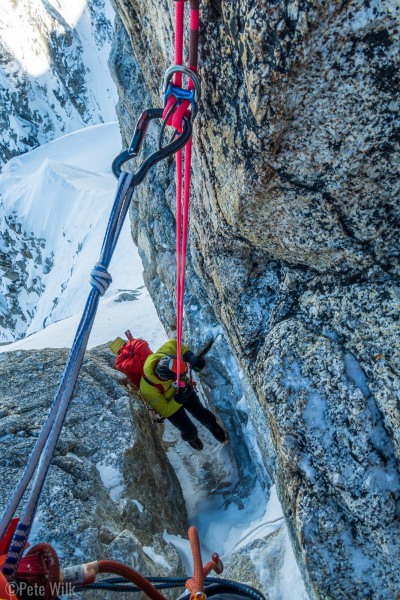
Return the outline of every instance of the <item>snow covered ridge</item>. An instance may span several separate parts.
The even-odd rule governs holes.
[[[110,167],[112,159],[119,151],[121,142],[117,123],[110,123],[91,127],[64,137],[9,161],[0,177],[0,343],[10,342],[54,324],[43,341],[30,338],[20,342],[18,347],[66,346],[70,344],[90,289],[90,270],[98,260],[103,236],[116,189],[116,182]],[[104,311],[104,317],[95,324],[90,345],[103,343],[124,332],[136,319],[137,335],[150,336],[148,340],[156,346],[164,340],[153,305],[143,287],[142,266],[130,235],[129,222],[125,223],[110,269],[114,281],[100,304],[100,311]],[[73,323],[64,320],[70,317]]]
[[[2,58],[0,70],[0,166],[13,157],[60,136],[88,125],[115,120],[114,106],[117,100],[115,87],[108,70],[107,63],[113,32],[112,24],[114,16],[109,0],[21,0],[17,2],[2,0],[0,7],[0,51]]]

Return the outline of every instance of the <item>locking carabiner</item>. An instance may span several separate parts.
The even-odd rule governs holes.
[[[198,111],[198,105],[201,94],[201,81],[199,75],[194,71],[188,67],[181,65],[173,65],[165,72],[163,85],[164,91],[164,105],[166,105],[168,100],[171,95],[180,100],[188,100],[191,104],[191,121],[193,121]],[[175,73],[182,73],[193,81],[194,88],[190,90],[188,89],[183,89],[172,84],[171,79]]]
[[[114,175],[118,179],[121,173],[121,168],[123,164],[137,156],[143,143],[150,122],[155,119],[162,119],[163,115],[163,109],[150,109],[143,112],[139,119],[131,142],[128,149],[119,154],[114,160],[112,164],[112,170]],[[183,148],[189,140],[191,136],[192,130],[191,122],[188,118],[184,117],[183,121],[184,125],[182,133],[165,146],[154,152],[144,160],[134,175],[134,186],[141,183],[151,168],[158,162],[174,154]]]

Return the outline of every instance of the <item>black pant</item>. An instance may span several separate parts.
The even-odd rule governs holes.
[[[216,422],[216,418],[212,412],[203,406],[196,393],[193,393],[185,404],[175,413],[167,419],[181,432],[181,436],[184,441],[191,441],[198,437],[198,430],[187,414],[188,411],[197,420],[208,429],[211,429]]]

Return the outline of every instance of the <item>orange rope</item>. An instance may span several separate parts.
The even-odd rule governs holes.
[[[212,560],[207,563],[203,568],[202,563],[199,538],[195,527],[189,527],[188,534],[193,558],[194,568],[193,578],[187,580],[185,584],[187,588],[191,593],[190,600],[205,600],[206,597],[204,593],[204,578],[213,570],[218,574],[223,573],[223,565],[217,553],[212,553]]]
[[[100,560],[98,563],[98,573],[111,573],[119,575],[127,579],[133,583],[139,588],[148,596],[153,600],[168,600],[165,596],[158,591],[151,583],[135,570],[119,562],[111,560]]]
[[[193,577],[187,581],[185,585],[189,591],[193,594],[204,591],[204,579],[200,546],[200,544],[197,531],[195,527],[190,527],[188,531],[188,535],[190,543],[193,559],[194,568]]]

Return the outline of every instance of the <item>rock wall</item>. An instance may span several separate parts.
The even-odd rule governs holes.
[[[383,600],[394,598],[399,590],[399,456],[399,159],[399,8],[396,0],[350,0],[340,3],[293,1],[262,3],[255,0],[213,1],[201,2],[200,71],[203,82],[201,110],[196,122],[192,210],[186,303],[186,339],[199,350],[208,338],[220,336],[210,355],[209,394],[235,438],[238,464],[253,456],[244,433],[248,418],[253,421],[265,465],[277,486],[295,550],[311,598],[325,599],[368,598]],[[119,91],[121,124],[127,143],[138,114],[150,104],[160,105],[162,73],[172,63],[172,1],[113,0],[130,40],[132,52],[119,20],[111,65]],[[137,192],[131,213],[133,235],[143,258],[146,282],[167,330],[174,332],[174,184],[170,162],[153,172]],[[257,402],[246,392],[245,410],[236,410],[247,384],[256,394]],[[233,351],[234,359],[223,361]]]
[[[46,542],[54,546],[59,555],[61,566],[78,564],[102,558],[120,560],[148,576],[183,576],[184,572],[176,549],[163,539],[163,532],[187,537],[187,516],[179,482],[160,445],[159,435],[142,400],[127,388],[124,377],[112,368],[113,356],[107,347],[99,347],[87,353],[56,453],[47,478],[30,539],[31,544]],[[0,474],[1,489],[7,491],[0,499],[1,513],[25,465],[58,386],[68,351],[58,350],[20,351],[0,354],[0,395],[2,399],[0,418]],[[100,592],[100,598],[112,597]]]

